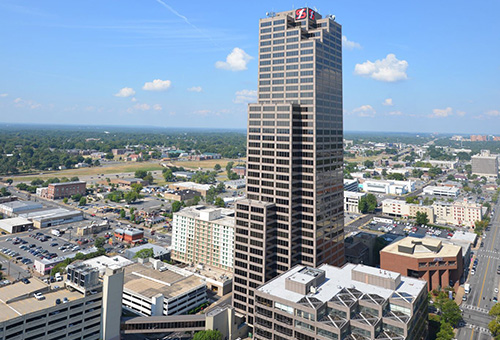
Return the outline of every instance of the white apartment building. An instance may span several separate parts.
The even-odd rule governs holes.
[[[191,273],[187,273],[181,270],[176,270],[174,266],[166,266],[160,261],[156,260],[151,263],[143,261],[128,266],[124,268],[124,280],[122,300],[122,304],[123,308],[134,313],[144,316],[181,315],[207,301],[206,285],[203,279]]]
[[[446,186],[428,186],[423,189],[423,194],[425,195],[429,195],[447,197],[458,197],[460,190],[458,187],[452,186],[454,187]]]
[[[415,185],[413,181],[407,181],[385,180],[366,180],[363,184],[363,190],[366,192],[384,194],[403,195],[407,193],[413,192],[415,189]]]
[[[202,206],[196,206],[185,208],[174,214],[173,219],[172,242],[172,249],[171,258],[177,261],[190,264],[200,264],[227,270],[232,272],[233,266],[234,236],[234,210],[221,208],[209,208]]]
[[[366,193],[353,192],[349,191],[344,191],[344,210],[345,212],[354,213],[359,213],[359,202],[362,197],[366,196]]]
[[[411,204],[401,200],[387,199],[382,201],[382,210],[383,214],[395,217],[402,217],[406,218],[411,217],[411,218],[416,217],[416,212],[426,213],[428,217],[430,223],[434,223],[434,210],[432,206],[429,206],[417,204]]]
[[[456,202],[452,203],[442,202],[436,202],[432,205],[436,219],[436,222],[445,224],[462,225],[460,226],[474,227],[476,221],[482,221],[483,209],[480,204],[464,202]]]

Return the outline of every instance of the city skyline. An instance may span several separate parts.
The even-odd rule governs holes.
[[[264,18],[267,12],[298,8],[305,4],[280,1],[272,5],[222,2],[217,4],[199,3],[172,4],[161,0],[137,3],[127,1],[117,4],[96,2],[39,4],[33,1],[6,1],[0,4],[0,26],[6,34],[0,39],[5,51],[0,58],[3,68],[0,84],[0,123],[93,124],[138,126],[246,128],[246,103],[255,101],[257,86],[258,28],[253,18]],[[454,7],[428,2],[417,5],[393,3],[375,4],[365,1],[347,4],[319,1],[307,4],[323,15],[334,14],[343,25],[344,129],[352,131],[383,131],[469,133],[494,133],[500,117],[500,108],[496,98],[499,93],[500,63],[495,59],[499,48],[497,33],[500,28],[493,16],[499,5],[492,2],[477,4],[461,2]]]

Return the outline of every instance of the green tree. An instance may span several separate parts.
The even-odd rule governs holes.
[[[228,162],[225,168],[228,173],[230,172],[234,165],[234,162],[230,161],[231,162]]]
[[[139,170],[135,171],[135,177],[138,178],[144,179],[144,176],[145,178],[148,174],[147,171],[143,170]]]
[[[0,190],[0,197],[6,197],[11,195],[11,193],[4,187],[3,186]]]
[[[225,203],[223,199],[221,197],[217,197],[215,200],[215,206],[221,207],[225,207]]]
[[[365,160],[363,164],[366,168],[373,168],[374,166],[374,162],[370,160]]]
[[[488,225],[490,221],[489,219],[485,219],[483,220],[479,220],[475,221],[475,225],[474,232],[478,235],[482,235],[482,234],[484,230]]]
[[[129,204],[136,201],[140,198],[141,198],[141,194],[140,196],[136,191],[132,190],[127,192],[126,192],[124,196],[125,201]]]
[[[83,206],[87,204],[87,199],[85,197],[81,197],[79,201],[79,206]]]
[[[125,218],[126,217],[126,213],[124,209],[121,209],[120,212],[120,216],[121,218]]]
[[[500,304],[496,303],[491,309],[490,308],[489,315],[495,318],[493,320],[489,322],[488,326],[490,331],[495,338],[496,340],[500,339]]]
[[[150,258],[154,257],[154,252],[152,248],[146,248],[139,251],[138,250],[134,256],[134,258]]]
[[[151,172],[148,172],[146,176],[142,178],[144,179],[143,180],[147,182],[148,184],[152,184],[154,182],[154,178]]]
[[[83,196],[80,194],[74,194],[76,195],[72,195],[71,198],[72,200],[76,202],[80,201]]]
[[[201,197],[199,196],[194,196],[192,200],[193,200],[193,205],[197,205],[201,200]]]
[[[166,182],[172,182],[175,178],[175,177],[172,170],[169,168],[163,170],[163,176]]]
[[[97,237],[94,243],[95,247],[100,248],[102,248],[106,242],[106,239],[103,237]]]
[[[373,213],[375,210],[377,206],[377,200],[375,195],[371,194],[367,194],[367,195],[363,197],[359,200],[358,207],[361,213],[366,213],[368,212]]]
[[[406,180],[405,176],[403,174],[397,173],[392,173],[388,175],[387,178],[388,179],[402,181]]]
[[[75,176],[72,177],[68,180],[72,182],[79,181],[79,177]]]
[[[64,199],[63,197],[63,203],[66,204],[67,204],[69,200],[68,199],[66,196]]]
[[[452,340],[454,337],[455,335],[452,326],[448,323],[442,320],[441,321],[440,325],[440,329],[439,331],[436,335],[436,340]]]
[[[442,311],[441,317],[444,322],[449,324],[452,326],[456,326],[462,318],[461,311],[459,307],[455,302],[454,300],[446,299],[442,306],[441,312]]]
[[[31,183],[31,185],[36,186],[42,185],[45,182],[42,179],[38,178],[34,179]]]
[[[114,157],[113,153],[112,152],[108,152],[107,154],[106,152],[105,158],[109,160],[113,159]]]
[[[205,331],[200,331],[194,334],[193,339],[194,340],[222,340],[223,337],[221,332],[217,330],[203,330]]]
[[[13,183],[13,179],[10,178],[5,181],[9,184],[7,185],[11,185]]]
[[[174,201],[172,204],[172,212],[177,212],[181,209],[182,205],[183,204],[179,201]]]
[[[405,199],[406,203],[412,204],[416,204],[419,203],[418,197],[414,196],[407,196]]]
[[[131,186],[132,190],[137,193],[139,194],[143,188],[143,186],[139,183],[133,183]]]
[[[416,223],[420,225],[426,225],[430,222],[429,221],[427,213],[423,212],[417,211],[416,216]]]
[[[214,170],[218,171],[221,170],[221,165],[219,164],[215,164],[214,169]]]

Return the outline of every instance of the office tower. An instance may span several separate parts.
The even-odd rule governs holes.
[[[332,16],[324,17],[307,7],[296,10],[269,14],[267,18],[261,19],[259,25],[259,43],[258,102],[248,105],[247,175],[247,199],[237,201],[236,208],[235,254],[233,304],[237,311],[245,315],[249,324],[253,324],[254,296],[255,288],[298,264],[315,267],[323,263],[340,265],[344,263],[343,224],[343,177],[342,173],[343,151],[341,27]]]
[[[481,154],[472,156],[471,160],[472,170],[472,174],[475,174],[479,176],[484,176],[488,178],[498,178],[498,171],[499,167],[498,162],[498,155],[491,155],[489,150],[481,150]]]

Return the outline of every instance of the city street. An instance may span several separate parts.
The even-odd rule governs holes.
[[[476,339],[492,339],[491,335],[488,330],[488,322],[492,319],[488,316],[488,312],[495,303],[492,298],[498,297],[498,293],[495,293],[495,289],[498,289],[500,282],[500,275],[496,273],[500,263],[500,218],[496,213],[491,222],[491,229],[485,232],[486,236],[483,240],[485,245],[477,250],[475,256],[478,260],[477,270],[475,275],[469,275],[468,283],[471,285],[471,291],[467,300],[461,304],[462,313],[466,326],[459,329],[457,335],[457,339],[463,340]],[[500,204],[497,204],[494,209],[499,212]]]

